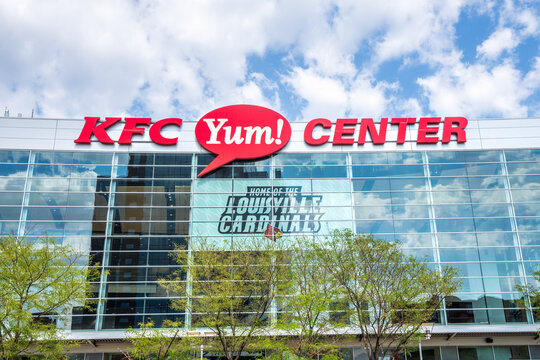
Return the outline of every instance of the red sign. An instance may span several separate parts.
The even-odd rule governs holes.
[[[291,137],[291,128],[289,122],[280,114],[270,109],[252,105],[232,105],[216,109],[203,116],[198,122],[195,128],[195,134],[198,141],[206,150],[218,155],[207,167],[198,174],[199,177],[237,159],[257,159],[275,153],[285,146]]]
[[[329,119],[320,118],[310,121],[306,126],[304,132],[304,139],[307,144],[316,146],[327,143],[330,139],[330,134],[333,134],[332,145],[353,145],[355,142],[361,145],[365,144],[366,138],[368,131],[374,144],[384,144],[386,140],[386,136],[388,125],[388,118],[382,118],[378,130],[372,118],[364,118],[360,120],[356,118],[338,118],[334,124]],[[441,122],[441,117],[421,117],[419,121],[417,140],[417,144],[430,144],[439,142],[439,125]],[[467,119],[463,117],[446,117],[443,124],[441,142],[445,144],[450,142],[453,134],[455,135],[458,143],[462,143],[466,142],[466,133],[465,129],[468,123]],[[416,118],[391,118],[391,125],[398,125],[397,144],[404,144],[405,142],[407,127],[416,123]],[[317,126],[323,129],[323,134],[315,137],[313,133]],[[358,122],[360,124],[358,133],[357,128]]]
[[[106,130],[120,121],[122,118],[114,117],[106,117],[104,122],[97,124],[100,119],[99,117],[85,117],[85,123],[79,137],[73,142],[83,144],[90,144],[92,134],[96,137],[98,141],[104,144],[114,144],[115,141],[110,138]],[[117,143],[127,145],[131,144],[133,135],[144,135],[145,127],[138,127],[138,125],[145,126],[150,126],[151,118],[125,118],[125,122],[123,130]],[[174,145],[178,142],[178,137],[172,138],[166,138],[162,136],[161,131],[164,126],[173,125],[180,127],[182,123],[182,119],[176,118],[166,118],[156,122],[150,127],[149,134],[152,141],[161,145]]]

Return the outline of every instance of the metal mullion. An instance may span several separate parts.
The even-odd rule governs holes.
[[[118,158],[117,153],[113,153],[111,168],[111,174],[109,192],[109,196],[107,204],[107,217],[102,261],[100,283],[97,308],[96,313],[96,321],[95,330],[98,331],[102,329],[102,325],[106,294],[106,289],[108,277],[106,268],[109,264],[111,241],[112,228],[114,220],[113,206],[115,199],[116,182],[114,181],[117,176],[117,166]]]

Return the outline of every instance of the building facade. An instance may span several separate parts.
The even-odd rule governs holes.
[[[435,325],[428,330],[432,337],[423,341],[423,359],[540,359],[540,348],[537,335],[540,319],[538,310],[524,307],[515,285],[534,284],[532,273],[540,264],[540,123],[538,119],[469,120],[466,143],[417,144],[412,130],[402,145],[397,142],[397,131],[390,130],[384,145],[376,145],[367,140],[365,145],[337,146],[330,143],[315,147],[305,143],[301,135],[306,123],[292,123],[291,141],[277,154],[253,161],[236,160],[202,177],[196,176],[215,158],[198,144],[193,134],[195,123],[185,122],[176,134],[180,139],[174,147],[159,147],[145,135],[130,145],[74,144],[84,121],[80,120],[1,118],[0,125],[0,233],[36,238],[46,235],[78,247],[102,269],[100,281],[95,284],[96,309],[91,311],[74,308],[72,318],[60,324],[75,338],[89,341],[79,349],[81,359],[113,359],[122,347],[123,330],[151,319],[158,325],[165,319],[177,319],[189,326],[189,314],[171,309],[169,295],[156,283],[179,267],[170,255],[179,245],[189,249],[188,239],[202,237],[225,241],[240,241],[247,236],[279,231],[283,242],[287,237],[312,236],[323,238],[336,229],[350,229],[390,241],[401,240],[405,252],[424,258],[435,267],[449,264],[457,267],[463,286],[438,313]],[[348,355],[361,360],[363,351],[352,344],[344,344]],[[118,136],[120,129],[110,129],[111,137]],[[416,352],[408,358],[419,358]]]

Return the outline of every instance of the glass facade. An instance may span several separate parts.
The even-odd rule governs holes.
[[[108,330],[129,328],[150,318],[159,325],[164,319],[177,319],[189,324],[189,316],[171,308],[169,298],[183,294],[168,294],[156,282],[179,268],[170,255],[171,251],[189,251],[188,238],[204,237],[218,241],[238,241],[251,234],[265,234],[269,229],[283,232],[282,242],[293,236],[316,236],[322,239],[336,229],[350,228],[359,233],[372,233],[381,239],[402,241],[406,252],[425,259],[435,267],[447,264],[457,266],[463,285],[460,291],[446,301],[436,320],[440,325],[461,324],[531,324],[539,321],[537,311],[523,307],[516,286],[533,282],[531,274],[539,265],[540,249],[540,150],[495,150],[491,151],[386,152],[362,153],[284,153],[254,162],[237,162],[223,167],[203,178],[196,176],[214,157],[196,154],[0,151],[0,233],[36,238],[45,235],[80,248],[101,271],[101,279],[94,287],[99,306],[92,311],[75,308],[71,322],[63,325],[73,330]],[[468,355],[468,349],[459,350],[460,358],[487,358]]]

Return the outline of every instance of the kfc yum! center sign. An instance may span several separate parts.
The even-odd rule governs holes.
[[[291,126],[285,117],[273,110],[255,105],[232,105],[213,110],[200,118],[195,127],[195,136],[201,147],[218,156],[198,175],[199,177],[237,159],[247,160],[261,158],[278,152],[288,143],[292,136]],[[381,118],[377,124],[373,118],[339,118],[335,119],[317,118],[306,123],[303,129],[303,140],[307,145],[315,147],[330,143],[341,146],[365,145],[368,133],[374,145],[383,145],[387,140],[387,131],[393,127],[397,132],[396,144],[400,145],[405,143],[407,133],[414,127],[417,144],[447,144],[453,141],[464,144],[467,140],[466,133],[467,119],[463,117],[421,117],[419,118]],[[73,141],[78,144],[90,144],[93,138],[103,144],[118,144],[127,146],[131,145],[134,136],[142,136],[148,131],[151,142],[166,147],[176,145],[182,138],[182,118],[167,118],[152,122],[152,118],[130,118],[106,117],[102,120],[98,117],[85,117],[85,122],[78,138]],[[118,139],[114,140],[109,135],[108,130],[123,124],[123,128]],[[177,128],[178,136],[165,136],[161,130],[172,127]]]

